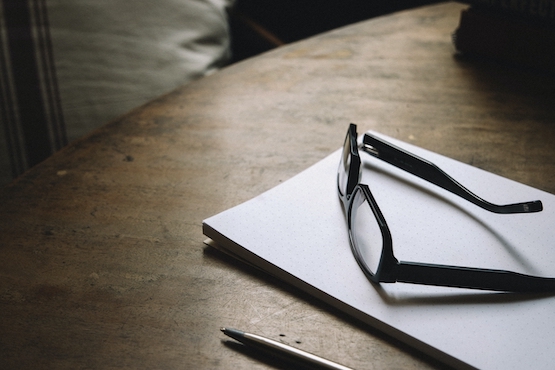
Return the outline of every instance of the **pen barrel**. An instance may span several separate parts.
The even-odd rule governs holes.
[[[354,370],[350,368],[310,353],[277,341],[256,335],[257,334],[244,333],[243,337],[241,341],[246,344],[269,352],[290,361],[292,359],[303,362],[310,365],[314,365],[322,369],[341,370]]]

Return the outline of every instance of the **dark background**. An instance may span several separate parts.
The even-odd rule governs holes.
[[[349,24],[393,12],[439,2],[439,0],[238,0],[230,13],[230,24],[232,40],[233,63],[271,49],[282,43],[289,43],[323,32]]]

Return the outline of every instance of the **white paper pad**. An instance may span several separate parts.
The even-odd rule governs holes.
[[[320,162],[280,185],[247,202],[203,221],[203,233],[222,247],[255,265],[397,338],[441,360],[458,367],[470,366],[482,369],[552,369],[555,363],[555,296],[498,293],[454,288],[434,287],[399,283],[374,285],[366,279],[351,253],[345,219],[337,192],[337,169],[341,153],[337,151]],[[362,182],[369,185],[391,229],[395,256],[398,260],[509,270],[535,275],[555,277],[555,196],[405,143],[374,133],[398,146],[433,162],[474,193],[493,203],[504,204],[536,200],[543,201],[544,210],[540,213],[504,215],[490,213],[450,193],[362,152],[363,170]]]

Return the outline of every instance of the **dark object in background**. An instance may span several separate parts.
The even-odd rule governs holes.
[[[479,8],[497,14],[502,14],[530,22],[536,25],[555,26],[555,0],[513,0],[509,1],[505,0],[458,0],[458,1],[472,5],[473,8]]]
[[[476,57],[513,66],[522,67],[543,72],[555,73],[555,29],[539,22],[521,18],[483,8],[472,7],[462,11],[459,26],[452,37],[456,49],[464,57]]]
[[[236,62],[268,50],[283,44],[300,40],[322,32],[367,19],[396,11],[441,2],[438,0],[238,0],[230,14],[230,23],[233,57],[231,62]]]

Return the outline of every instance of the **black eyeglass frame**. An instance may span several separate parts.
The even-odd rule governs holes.
[[[374,283],[392,283],[396,282],[497,291],[530,293],[535,292],[555,292],[555,278],[532,276],[511,271],[446,265],[398,261],[393,252],[393,242],[391,232],[383,215],[368,185],[359,183],[361,172],[361,161],[358,148],[356,125],[351,124],[347,133],[342,157],[340,162],[338,174],[338,192],[346,214],[351,249],[358,264],[367,278]],[[361,203],[355,204],[355,200],[366,201],[370,207],[380,229],[383,244],[381,257],[376,272],[372,273],[357,247],[352,227],[353,223],[353,207],[358,207]],[[384,148],[391,153],[401,152],[401,161],[409,155],[414,170],[408,172],[427,180],[427,176],[421,176],[414,165],[419,159],[426,168],[430,165],[438,169],[442,174],[446,174],[430,162],[415,156],[367,133],[362,141],[371,136],[372,141],[379,140],[380,146],[377,151],[383,152]],[[348,159],[350,162],[344,194],[341,188],[341,171]],[[399,161],[392,155],[386,162],[396,165]],[[523,207],[522,212],[537,212],[538,210],[530,211],[530,207]],[[518,204],[537,204],[541,205],[541,201],[535,201]],[[515,210],[515,205],[511,205],[511,209]]]

